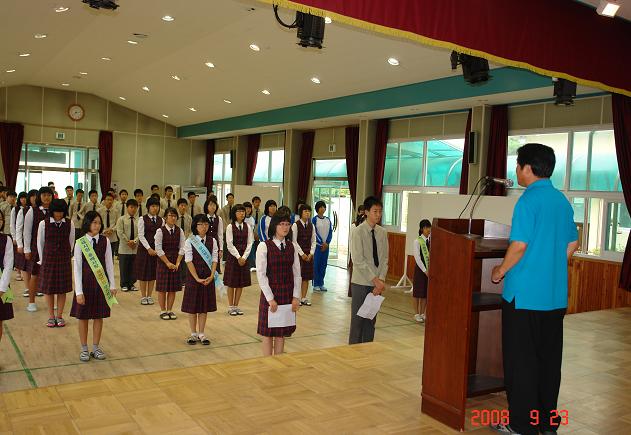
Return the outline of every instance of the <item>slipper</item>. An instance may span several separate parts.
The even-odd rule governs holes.
[[[58,318],[56,319],[57,327],[64,327],[66,326],[65,321],[63,318]]]
[[[169,313],[165,312],[163,313],[161,313],[159,317],[163,320],[170,320],[170,318]]]
[[[198,339],[202,344],[203,345],[210,345],[210,340],[204,335],[200,335],[199,337],[198,335]]]
[[[177,315],[173,312],[168,312],[167,314],[169,315],[169,319],[171,320],[175,320],[177,319]]]
[[[186,341],[187,344],[192,345],[196,345],[197,341],[197,338],[194,336],[189,336]]]
[[[49,318],[47,322],[46,326],[50,328],[53,328],[57,326],[56,322],[54,318]]]

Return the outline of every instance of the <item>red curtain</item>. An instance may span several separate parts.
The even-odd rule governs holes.
[[[347,175],[353,207],[357,207],[357,183],[358,161],[359,139],[359,126],[352,126],[350,127],[346,127],[345,132],[345,151],[347,171]]]
[[[208,139],[206,142],[206,156],[205,175],[205,179],[204,184],[207,190],[207,192],[211,192],[213,189],[213,176],[214,166],[215,144],[215,139]]]
[[[5,175],[5,186],[11,190],[15,190],[22,146],[23,145],[24,127],[22,124],[0,122],[0,150],[2,157],[2,162]]]
[[[111,186],[113,152],[113,133],[110,131],[99,131],[99,140],[98,144],[99,150],[99,176],[101,191],[104,195]]]
[[[377,121],[375,145],[374,164],[374,196],[381,199],[382,195],[386,153],[388,138],[389,119],[381,119]]]
[[[299,170],[297,188],[297,200],[306,201],[308,194],[308,189],[311,178],[312,162],[315,133],[316,132],[311,131],[302,133],[302,142],[299,166]]]
[[[507,155],[508,133],[508,109],[507,105],[492,106],[490,125],[486,175],[491,177],[500,178],[506,178],[507,174]],[[506,190],[504,186],[494,182],[487,190],[487,195],[496,196],[506,196]]]
[[[469,138],[471,130],[471,125],[472,111],[473,110],[469,109],[465,132],[464,146],[462,164],[461,174],[460,185],[459,193],[465,195],[468,193],[468,186],[469,164],[469,149],[470,143]]]
[[[246,165],[246,185],[252,185],[256,166],[261,137],[260,134],[253,134],[248,136],[247,160]]]
[[[612,94],[612,107],[614,134],[617,158],[622,189],[627,209],[631,210],[631,98],[617,94]],[[631,290],[631,243],[627,243],[619,280],[619,286],[627,290]]]
[[[487,58],[498,63],[532,70],[541,74],[571,79],[584,85],[595,86],[631,96],[631,57],[622,54],[629,52],[629,36],[631,32],[631,23],[623,19],[611,19],[597,15],[594,8],[573,0],[540,0],[518,1],[494,0],[343,0],[277,0],[281,6],[306,11],[310,9],[316,14],[332,16],[334,22],[349,24],[366,29]],[[592,63],[585,59],[598,59]]]

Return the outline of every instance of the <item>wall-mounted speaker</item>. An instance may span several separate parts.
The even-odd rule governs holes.
[[[468,164],[477,164],[478,160],[477,152],[478,150],[478,133],[474,131],[470,131],[468,141]]]
[[[230,152],[230,168],[234,169],[235,157],[235,152],[236,151],[232,150]]]

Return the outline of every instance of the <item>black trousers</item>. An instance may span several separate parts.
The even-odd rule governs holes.
[[[509,406],[510,424],[513,430],[526,435],[536,435],[540,431],[556,431],[561,420],[557,412],[557,402],[561,379],[561,370],[563,339],[563,321],[566,310],[562,309],[546,311],[516,309],[514,301],[509,303],[504,300],[502,307],[502,334],[504,377]]]
[[[136,280],[133,272],[134,266],[135,254],[119,254],[120,283],[121,287],[126,287],[131,290],[131,288],[134,284]]]

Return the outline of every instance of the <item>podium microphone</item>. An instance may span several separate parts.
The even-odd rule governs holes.
[[[513,187],[514,183],[512,179],[510,179],[496,178],[487,176],[486,179],[495,183],[501,184],[508,188]]]

